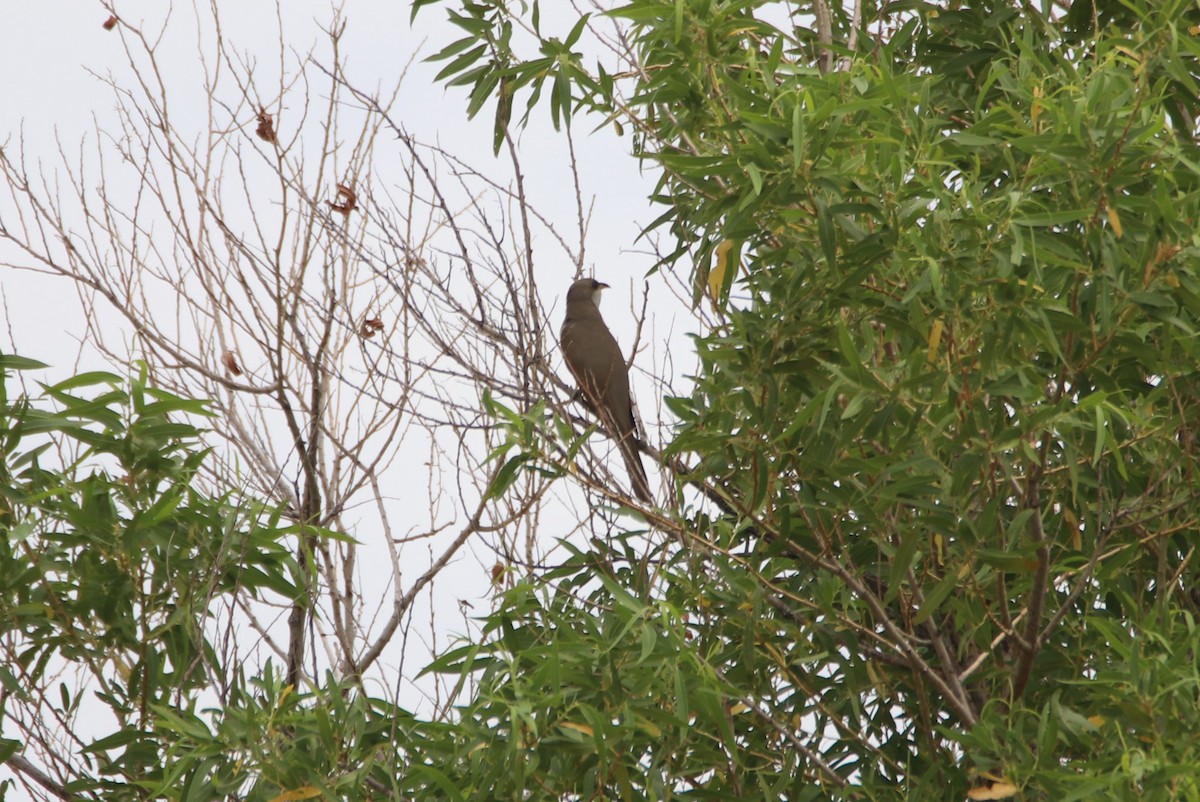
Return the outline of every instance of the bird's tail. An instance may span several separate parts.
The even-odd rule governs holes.
[[[653,498],[649,485],[647,476],[638,450],[636,441],[632,434],[620,439],[619,446],[631,480],[635,496],[644,503],[653,504]]]

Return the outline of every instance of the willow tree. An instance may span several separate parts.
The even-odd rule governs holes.
[[[658,271],[691,281],[696,305],[713,308],[714,324],[694,333],[701,364],[693,393],[667,399],[679,422],[665,461],[684,487],[670,511],[644,519],[668,539],[632,532],[598,539],[545,577],[516,587],[488,621],[488,638],[438,662],[437,670],[478,672],[483,681],[461,724],[456,786],[514,798],[962,798],[1195,798],[1197,778],[1196,492],[1200,294],[1200,155],[1196,146],[1200,15],[1192,2],[1009,2],[801,3],[634,0],[556,29],[533,9],[521,17],[505,2],[419,2],[416,14],[447,10],[465,34],[440,52],[445,81],[469,88],[468,113],[491,109],[497,136],[545,106],[557,125],[611,126],[629,136],[630,156],[657,173],[661,216],[644,224],[665,246]]]
[[[164,481],[94,474],[110,503],[73,519],[78,493],[47,497],[18,436],[5,434],[10,575],[52,543],[64,576],[99,561],[117,587],[171,593],[199,578],[179,563],[212,565],[203,606],[157,595],[119,609],[129,630],[101,630],[125,692],[106,696],[125,718],[51,778],[38,778],[15,741],[0,742],[0,755],[53,796],[215,799],[534,798],[1196,798],[1196,504],[1200,178],[1196,139],[1200,11],[1184,1],[806,3],[633,0],[611,11],[554,18],[498,0],[417,0],[416,14],[448,13],[464,34],[441,49],[442,79],[467,89],[466,114],[491,113],[495,144],[521,160],[513,127],[546,110],[555,124],[618,132],[658,182],[646,237],[659,248],[658,277],[692,287],[699,365],[692,388],[664,391],[676,425],[661,461],[659,506],[639,505],[608,483],[601,437],[571,418],[534,277],[534,214],[519,183],[473,192],[457,212],[440,189],[438,165],[470,184],[476,174],[395,127],[386,104],[308,59],[329,89],[331,122],[349,98],[369,111],[363,133],[322,183],[288,169],[285,105],[240,84],[213,107],[218,153],[259,153],[301,225],[296,253],[330,253],[306,293],[281,293],[295,262],[225,228],[176,228],[171,248],[204,264],[260,267],[246,300],[269,299],[276,327],[234,326],[239,350],[202,337],[182,353],[168,330],[143,326],[149,370],[126,390],[115,377],[88,377],[47,390],[66,408],[50,414],[65,442],[78,430],[70,410],[104,417],[79,446],[120,445],[136,415],[199,411],[185,396],[213,395],[218,433],[244,408],[305,412],[259,463],[249,515],[191,489],[206,465],[191,431],[151,428],[160,440],[133,440]],[[328,387],[377,411],[382,452],[395,456],[394,396],[423,431],[448,432],[456,507],[465,523],[415,577],[401,577],[394,537],[384,547],[398,570],[379,628],[359,628],[362,608],[341,501],[383,499],[371,469],[347,486],[317,481],[307,497],[272,480],[320,434],[330,460],[305,463],[316,480],[360,464],[357,424],[311,396]],[[495,603],[471,638],[431,663],[446,684],[435,716],[413,717],[386,688],[402,680],[378,659],[430,581],[470,538],[495,535]],[[12,145],[0,160],[18,215],[0,227],[40,267],[72,277],[140,326],[128,290],[178,264],[121,249],[119,213],[73,228]],[[247,664],[170,616],[253,591],[334,628],[335,658],[316,662],[301,625],[275,661]],[[160,206],[174,220],[229,221],[150,92],[129,141],[198,200]],[[592,507],[557,563],[544,563],[545,498],[583,487]],[[231,536],[262,566],[251,587],[233,564],[183,549],[176,521],[218,543]],[[395,132],[411,192],[385,193],[366,155]],[[179,319],[208,320],[228,308],[218,270],[203,295],[176,281]],[[0,677],[6,711],[55,709],[49,672],[32,693],[11,670]],[[584,270],[582,225],[577,249],[542,225],[577,273]],[[4,643],[17,654],[31,631],[8,611]],[[334,266],[363,269],[352,308]],[[56,587],[61,573],[32,572],[19,594]],[[163,584],[129,583],[142,554],[120,548],[153,545],[144,575]],[[24,606],[54,638],[70,621]],[[96,592],[80,599],[78,619],[113,606]],[[484,195],[518,214],[493,225]],[[173,670],[199,655],[210,676]],[[274,406],[247,404],[265,386]],[[175,652],[156,648],[176,632]]]

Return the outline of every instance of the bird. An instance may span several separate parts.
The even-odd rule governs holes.
[[[606,325],[599,311],[600,292],[610,286],[593,278],[584,278],[574,282],[567,292],[565,318],[560,331],[560,346],[567,366],[575,379],[584,399],[599,418],[605,429],[616,439],[637,498],[648,505],[653,501],[646,473],[638,451],[636,426],[629,383],[628,369],[618,344]]]

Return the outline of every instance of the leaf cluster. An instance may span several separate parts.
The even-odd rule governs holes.
[[[8,709],[48,705],[61,720],[91,722],[80,730],[81,746],[109,726],[117,728],[86,747],[96,774],[71,786],[74,792],[120,787],[132,777],[144,788],[165,777],[162,734],[142,737],[192,705],[197,695],[232,668],[213,637],[214,614],[222,603],[269,594],[293,597],[295,561],[282,540],[288,531],[275,511],[228,497],[210,497],[199,487],[198,473],[206,456],[195,423],[207,415],[203,402],[178,397],[149,385],[145,369],[128,378],[106,373],[86,373],[43,389],[42,400],[14,394],[17,373],[45,367],[31,360],[6,354],[0,361],[5,376],[0,392],[0,636],[6,657],[0,671]],[[42,696],[65,666],[72,666],[96,684],[96,699],[81,697],[75,682],[58,681],[57,703]],[[28,746],[37,747],[38,730],[30,730]]]
[[[772,3],[638,0],[609,13],[623,23],[633,65],[624,81],[604,82],[611,69],[573,82],[574,103],[633,128],[636,156],[660,168],[658,228],[676,244],[660,267],[691,270],[697,302],[713,302],[724,323],[695,337],[701,365],[694,394],[667,400],[681,424],[670,453],[700,459],[693,480],[727,501],[717,513],[698,505],[682,514],[691,549],[707,554],[704,575],[658,574],[649,599],[688,589],[670,618],[707,622],[690,638],[676,638],[679,665],[710,665],[728,705],[744,694],[803,745],[802,751],[778,731],[741,731],[722,748],[786,774],[799,753],[807,776],[830,794],[876,798],[965,792],[989,775],[1039,798],[1195,796],[1194,751],[1180,730],[1194,725],[1196,470],[1200,183],[1195,117],[1200,60],[1194,3],[1076,2],[1067,13],[1012,2],[863,4],[857,19],[835,9],[826,32]],[[555,643],[608,644],[621,606],[595,591],[600,624],[522,633],[547,642],[527,673],[565,665]],[[683,794],[693,776],[725,777],[729,766],[698,747],[663,787]],[[633,692],[659,701],[673,693],[666,677],[646,677]],[[512,53],[490,66],[508,75],[523,69]],[[496,686],[527,699],[512,673]],[[631,749],[643,768],[660,759]],[[552,717],[524,723],[542,734]]]

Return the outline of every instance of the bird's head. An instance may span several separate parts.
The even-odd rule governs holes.
[[[575,281],[571,286],[567,295],[567,303],[580,302],[589,300],[599,308],[602,290],[606,289],[610,286],[593,278],[585,278]]]

